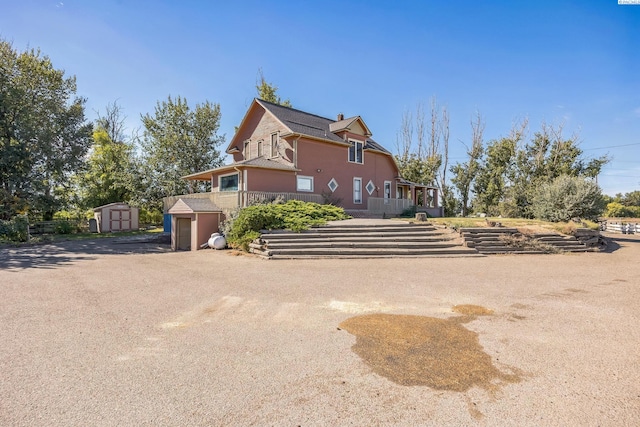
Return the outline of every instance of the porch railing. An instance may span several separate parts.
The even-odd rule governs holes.
[[[179,199],[198,198],[207,198],[215,205],[225,211],[229,211],[239,207],[245,207],[253,204],[280,199],[285,201],[290,200],[299,200],[307,202],[323,203],[323,197],[316,194],[277,192],[241,191],[226,191],[220,192],[197,193],[165,197],[163,200],[164,210],[165,214]]]
[[[413,206],[413,201],[410,199],[377,198],[376,198],[368,197],[367,210],[370,215],[380,215],[384,214],[389,215],[396,215],[400,214],[405,210]]]
[[[228,212],[239,207],[245,207],[257,203],[279,199],[285,201],[294,199],[308,202],[323,203],[323,197],[317,194],[305,193],[269,192],[249,191],[227,191],[223,192],[198,193],[165,197],[163,200],[165,214],[176,203],[178,199],[197,198],[207,198],[224,212]],[[409,199],[377,198],[369,197],[367,204],[367,214],[376,216],[385,214],[391,216],[400,214],[405,210],[413,206],[413,200]],[[442,216],[442,208],[427,208],[418,206],[418,211],[425,211],[431,216],[437,217]]]

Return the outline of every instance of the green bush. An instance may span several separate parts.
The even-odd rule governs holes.
[[[297,232],[307,229],[311,226],[324,224],[328,221],[345,219],[349,218],[342,208],[330,205],[323,205],[315,203],[309,203],[296,200],[290,200],[285,203],[258,204],[244,208],[236,213],[232,213],[222,226],[223,231],[228,243],[231,247],[248,251],[251,242],[260,236],[260,230],[288,229]]]
[[[29,221],[27,215],[18,215],[7,221],[4,220],[0,220],[0,238],[2,238],[14,242],[27,242],[29,234],[28,233]]]
[[[140,206],[139,211],[139,223],[147,225],[162,225],[163,221],[163,214],[161,211],[152,209],[151,211]]]
[[[77,227],[73,222],[66,220],[60,220],[55,222],[54,229],[54,233],[57,234],[69,234],[73,233],[77,231]]]
[[[549,183],[541,185],[533,199],[532,211],[536,219],[540,219],[553,222],[568,221],[575,217],[590,219],[596,218],[603,212],[604,204],[604,198],[599,187],[593,181],[580,177],[561,175]]]
[[[417,206],[413,205],[403,210],[401,214],[399,216],[403,218],[408,218],[415,217],[417,210]]]
[[[607,207],[604,216],[610,218],[640,218],[640,207],[636,206],[626,206],[617,202],[607,203]]]

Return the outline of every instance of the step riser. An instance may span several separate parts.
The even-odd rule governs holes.
[[[338,249],[336,250],[326,251],[316,250],[294,251],[295,250],[287,251],[269,250],[269,254],[272,256],[277,256],[281,257],[286,256],[337,256],[341,255],[352,256],[407,256],[430,255],[447,255],[470,254],[477,254],[476,251],[454,249],[448,250],[398,250],[372,251],[372,252],[354,249],[355,250],[343,249]]]
[[[425,244],[413,245],[400,243],[395,245],[389,244],[365,244],[357,243],[353,244],[345,243],[343,244],[338,244],[318,245],[310,244],[288,245],[269,245],[267,246],[269,250],[274,251],[288,249],[333,249],[350,248],[373,249],[381,250],[392,249],[404,249],[425,250],[457,247],[460,245],[452,244],[430,244],[432,245]]]

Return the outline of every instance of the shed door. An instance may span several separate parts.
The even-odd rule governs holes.
[[[112,232],[121,230],[121,211],[119,210],[115,210],[111,209],[113,210],[109,210],[109,214],[110,222],[109,228]]]
[[[110,231],[122,231],[131,229],[131,214],[130,210],[117,210],[113,209],[109,211],[110,213]]]
[[[122,209],[120,218],[121,220],[121,230],[131,230],[131,211],[129,210],[123,210]]]
[[[191,249],[191,218],[177,218],[177,245],[176,249],[179,250],[187,250],[187,251]]]

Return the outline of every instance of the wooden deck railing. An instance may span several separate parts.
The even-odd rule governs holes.
[[[285,201],[294,199],[308,202],[323,203],[323,199],[321,195],[308,193],[269,192],[246,191],[227,191],[223,192],[196,193],[166,197],[163,200],[165,214],[176,203],[178,199],[197,198],[207,198],[224,212],[228,212],[239,207],[245,207],[253,204],[280,199]],[[377,198],[369,197],[367,204],[367,214],[376,216],[385,214],[391,216],[400,214],[405,210],[413,206],[413,201],[409,199]],[[437,217],[442,215],[442,208],[426,208],[418,206],[418,211],[425,211],[431,216]]]
[[[165,214],[179,199],[196,198],[208,198],[215,205],[224,211],[228,211],[240,207],[245,207],[250,205],[267,201],[273,201],[278,199],[286,201],[289,200],[299,200],[307,202],[323,203],[323,199],[321,195],[306,193],[268,192],[250,191],[227,191],[221,192],[197,193],[165,197],[163,200]]]
[[[405,210],[413,206],[413,201],[409,199],[378,198],[370,197],[369,196],[367,204],[367,210],[370,215],[380,215],[384,214],[389,215],[397,215],[401,213]]]

